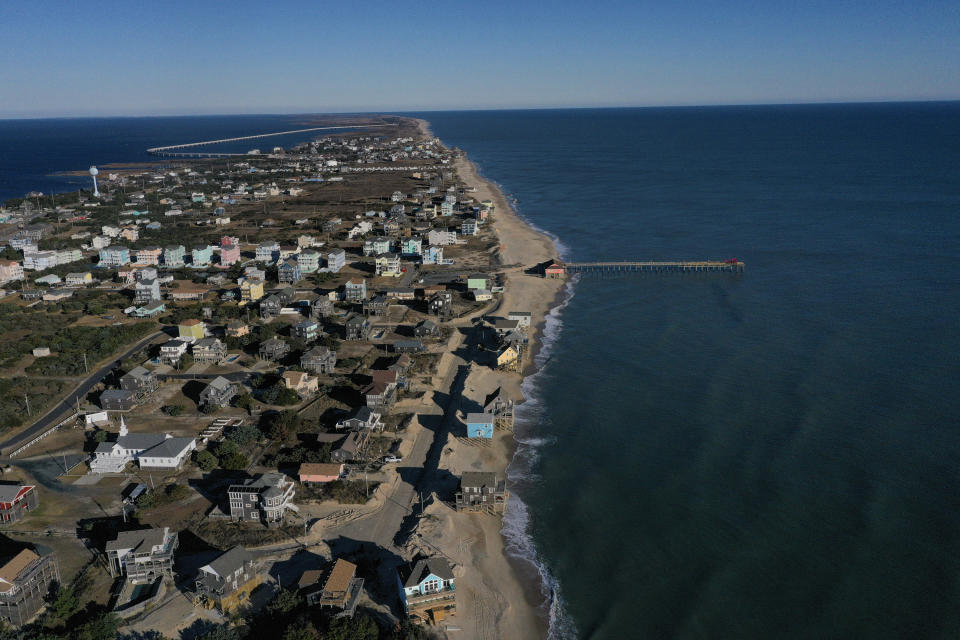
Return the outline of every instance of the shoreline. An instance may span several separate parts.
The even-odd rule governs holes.
[[[479,529],[485,534],[485,557],[476,557],[472,569],[480,575],[478,580],[468,579],[469,568],[459,579],[471,590],[479,591],[488,604],[480,605],[481,611],[470,603],[457,603],[465,619],[484,620],[496,628],[495,637],[547,638],[549,632],[553,605],[551,589],[535,559],[511,553],[507,548],[518,543],[506,536],[510,515],[499,518],[454,513],[452,514],[453,526],[440,538],[449,546],[455,546],[459,540]],[[537,359],[543,348],[548,315],[570,297],[566,281],[525,274],[522,267],[506,267],[503,297],[499,311],[524,310],[532,313],[528,350],[522,372],[478,371],[469,378],[479,390],[487,391],[499,385],[518,406],[527,400],[524,394],[524,383],[540,370]],[[495,206],[491,226],[501,245],[498,256],[502,265],[532,265],[559,257],[558,248],[549,234],[537,229],[518,215],[499,186],[481,175],[476,165],[464,153],[457,157],[455,165],[459,181],[477,190],[471,194],[477,201],[492,200]],[[514,461],[521,443],[516,441],[513,433],[498,433],[489,455],[484,455],[485,470],[493,470],[507,479],[507,470]],[[447,445],[454,449],[448,463],[465,465],[478,454],[463,450],[463,445],[451,438]],[[417,119],[420,130],[425,136],[434,137],[427,121]],[[519,498],[512,495],[507,504],[507,513],[518,504]],[[483,632],[458,634],[457,638],[484,637]],[[463,523],[461,516],[474,520]]]

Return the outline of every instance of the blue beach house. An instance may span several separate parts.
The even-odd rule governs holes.
[[[435,625],[456,611],[456,594],[453,573],[449,563],[441,557],[420,558],[412,564],[399,567],[397,574],[399,594],[405,610],[413,621]]]
[[[467,437],[472,438],[483,438],[492,439],[494,431],[494,415],[487,413],[472,413],[467,415],[465,420],[467,427]]]

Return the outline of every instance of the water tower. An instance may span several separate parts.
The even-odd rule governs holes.
[[[94,188],[94,196],[99,197],[100,195],[98,189],[96,176],[97,176],[99,172],[96,166],[91,166],[88,173],[92,176]]]

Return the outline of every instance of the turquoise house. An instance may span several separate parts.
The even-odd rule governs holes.
[[[494,431],[494,415],[487,413],[478,414],[478,413],[467,414],[465,421],[467,426],[467,437],[472,438],[483,438],[492,439]]]
[[[213,247],[209,245],[204,246],[197,246],[192,249],[192,265],[195,267],[205,267],[210,265],[213,255]]]

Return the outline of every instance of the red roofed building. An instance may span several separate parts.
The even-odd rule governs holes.
[[[565,273],[565,269],[563,265],[556,262],[554,262],[549,265],[545,267],[544,272],[545,277],[551,278],[555,278],[562,277]]]
[[[10,523],[20,521],[25,514],[37,508],[39,503],[37,491],[34,485],[13,485],[0,485],[0,523]]]

